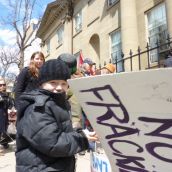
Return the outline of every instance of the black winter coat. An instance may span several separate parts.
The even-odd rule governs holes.
[[[17,102],[20,95],[24,92],[28,92],[33,90],[39,87],[38,78],[35,77],[31,75],[30,71],[29,73],[29,69],[30,68],[27,67],[23,68],[23,69],[18,76],[15,84],[15,95],[16,105],[18,104]]]
[[[88,149],[88,140],[82,132],[78,132],[73,130],[69,112],[67,111],[68,107],[66,102],[65,104],[65,98],[64,94],[55,94],[45,90],[37,90],[29,93],[24,93],[20,98],[20,107],[18,110],[17,133],[17,137],[16,141],[17,145],[16,156],[16,172],[54,172],[52,171],[60,172],[74,172],[75,166],[75,160],[74,155],[79,152]]]
[[[12,98],[11,98],[5,93],[0,93],[0,133],[6,133],[7,128],[8,124],[8,109],[10,109],[14,106],[14,102]]]

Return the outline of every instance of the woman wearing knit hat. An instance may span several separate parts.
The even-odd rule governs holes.
[[[110,63],[106,65],[101,69],[101,74],[107,74],[114,73],[116,70],[115,65],[111,63]]]
[[[67,172],[75,172],[75,159],[74,155],[79,152],[88,149],[88,140],[97,140],[96,132],[90,132],[86,130],[79,130],[75,131],[73,130],[69,112],[69,106],[66,100],[66,92],[68,88],[68,84],[67,81],[70,77],[69,69],[65,62],[59,59],[56,59],[48,61],[42,66],[40,70],[38,79],[40,84],[40,88],[34,91],[27,93],[22,94],[19,100],[21,105],[18,110],[17,129],[17,139],[16,162],[16,172],[48,172],[52,171]]]

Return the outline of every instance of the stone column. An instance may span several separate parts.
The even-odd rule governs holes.
[[[167,0],[165,1],[166,7],[167,21],[168,31],[171,37],[172,37],[172,0]]]
[[[122,49],[125,55],[125,57],[124,58],[129,56],[129,52],[131,48],[134,54],[138,53],[137,52],[138,46],[139,45],[138,40],[138,36],[137,21],[136,4],[136,0],[120,0],[121,21],[121,35]],[[125,69],[127,72],[128,68],[130,71],[130,63],[128,59],[125,63]],[[135,62],[133,64],[133,69],[138,67],[137,64],[134,64]],[[134,66],[135,65],[135,67]]]

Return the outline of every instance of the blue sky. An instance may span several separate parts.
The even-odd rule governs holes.
[[[2,47],[8,51],[8,50],[12,51],[16,51],[15,50],[14,44],[16,43],[16,32],[9,27],[11,26],[5,25],[3,23],[2,18],[8,19],[7,18],[7,17],[9,14],[10,10],[8,5],[8,1],[10,0],[0,0],[0,48]],[[40,18],[43,15],[46,8],[47,4],[56,1],[54,0],[37,0],[33,15],[34,21],[36,21],[39,15]],[[33,52],[38,51],[40,47],[39,46],[40,40],[38,39],[33,42],[32,46],[26,49],[25,54],[25,66],[27,66],[31,55]],[[16,65],[12,65],[9,70],[11,72],[17,74],[19,71]],[[1,66],[3,64],[0,64],[0,68]],[[14,1],[16,0],[12,0],[12,2]]]
[[[7,4],[8,4],[8,0],[0,0],[0,46],[5,45],[9,45],[7,44],[11,45],[14,44],[15,40],[15,32],[12,30],[11,30],[9,26],[3,24],[2,19],[2,17],[6,18],[10,11]],[[39,16],[37,15],[42,16],[46,8],[47,4],[52,2],[56,0],[37,0],[36,3],[35,10],[34,8],[34,13],[33,17],[34,17],[36,21],[36,18]]]

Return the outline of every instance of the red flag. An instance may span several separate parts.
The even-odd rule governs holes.
[[[83,55],[81,51],[80,52],[78,63],[78,68],[80,68],[82,66],[83,62]]]

